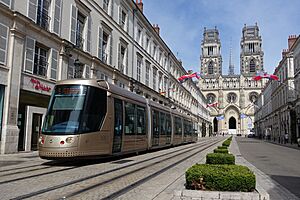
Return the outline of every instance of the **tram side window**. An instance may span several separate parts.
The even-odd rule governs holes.
[[[153,135],[159,135],[159,112],[157,111],[152,111],[152,115],[153,127]]]
[[[182,135],[182,122],[181,118],[177,117],[175,117],[175,134],[178,135]]]
[[[171,118],[170,114],[166,114],[166,133],[167,135],[171,135],[172,129],[171,122]]]
[[[127,103],[126,101],[125,106],[125,134],[128,135],[134,135],[135,133],[135,124],[136,120],[135,109],[135,105],[131,103]]]
[[[137,134],[140,135],[146,135],[146,123],[145,108],[140,106],[136,106],[137,110]]]
[[[160,112],[159,114],[160,120],[160,133],[161,135],[165,135],[166,134],[165,125],[165,113]]]

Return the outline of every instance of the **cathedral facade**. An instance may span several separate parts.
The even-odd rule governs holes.
[[[230,54],[229,68],[229,72],[226,76],[222,72],[222,66],[221,43],[219,35],[219,32],[216,27],[213,29],[204,29],[203,38],[201,45],[202,52],[200,58],[200,70],[202,75],[199,81],[199,87],[207,99],[207,104],[217,103],[217,106],[212,107],[208,107],[213,125],[213,133],[216,134],[228,133],[233,134],[246,134],[250,132],[253,127],[254,117],[254,108],[256,101],[264,86],[264,81],[255,81],[251,78],[259,71],[263,71],[263,59],[262,40],[259,32],[259,28],[256,23],[254,26],[249,26],[245,25],[242,30],[242,35],[240,45],[241,49],[240,56],[240,74],[234,74],[234,66]]]

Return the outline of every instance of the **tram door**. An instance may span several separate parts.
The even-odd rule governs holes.
[[[159,144],[159,112],[154,110],[152,112],[152,129],[153,127],[152,134],[152,146],[158,146]]]
[[[115,116],[114,119],[114,132],[113,143],[112,152],[115,153],[120,152],[122,147],[122,142],[123,124],[123,110],[122,101],[118,99],[114,99]]]

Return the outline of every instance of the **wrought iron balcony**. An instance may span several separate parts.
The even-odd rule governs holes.
[[[48,17],[48,12],[43,12],[41,13],[37,13],[37,24],[41,27],[46,30],[49,30],[50,19],[51,19],[49,15]]]

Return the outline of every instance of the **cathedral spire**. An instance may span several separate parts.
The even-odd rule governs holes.
[[[229,75],[234,75],[234,66],[233,62],[232,49],[232,39],[230,39],[230,51],[229,66]]]

